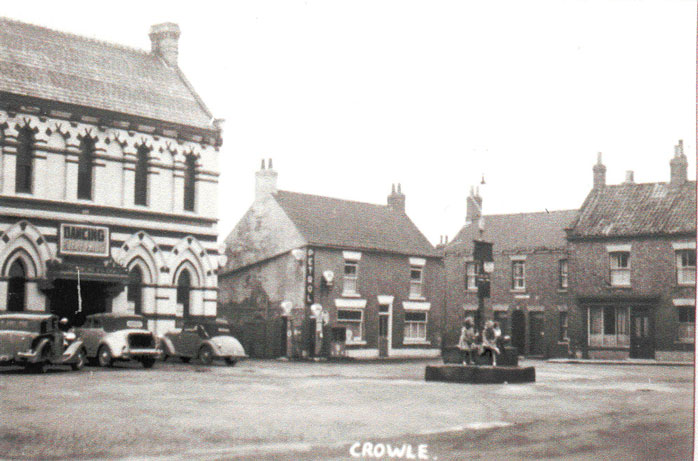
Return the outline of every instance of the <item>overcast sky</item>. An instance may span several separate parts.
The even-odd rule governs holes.
[[[262,158],[273,157],[281,189],[384,204],[392,183],[401,182],[410,217],[434,244],[443,233],[452,237],[464,222],[467,191],[485,175],[484,212],[490,214],[578,208],[591,187],[596,152],[603,152],[608,184],[623,182],[626,170],[634,170],[636,182],[667,181],[674,143],[683,138],[689,160],[689,178],[695,179],[696,109],[696,1],[380,1],[236,1],[117,1],[47,1],[1,2],[0,15],[57,29],[149,50],[148,28],[153,24],[172,20],[181,26],[179,65],[217,118],[226,118],[220,161],[220,239],[225,237],[253,201],[254,175]]]

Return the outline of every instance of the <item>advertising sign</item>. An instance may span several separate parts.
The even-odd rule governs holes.
[[[308,248],[306,254],[306,272],[305,295],[305,301],[307,305],[312,305],[314,301],[314,251],[312,248]]]
[[[109,227],[69,224],[61,223],[59,231],[59,252],[64,255],[107,257],[110,255],[110,248]]]

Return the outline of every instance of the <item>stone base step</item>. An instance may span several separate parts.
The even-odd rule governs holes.
[[[437,366],[426,366],[425,375],[425,381],[435,381],[476,384],[527,383],[535,382],[535,367],[510,367],[504,366],[500,367],[484,366],[452,365],[439,365]]]

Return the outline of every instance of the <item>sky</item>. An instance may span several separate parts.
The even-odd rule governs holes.
[[[636,182],[668,181],[673,146],[682,138],[689,161],[689,179],[695,179],[696,139],[696,0],[512,1],[365,0],[341,1],[136,1],[102,2],[76,1],[0,2],[2,16],[141,49],[150,49],[149,26],[170,21],[180,25],[179,65],[216,118],[226,119],[219,161],[219,236],[223,240],[254,200],[254,174],[263,158],[273,158],[280,189],[366,202],[384,204],[393,183],[401,183],[408,214],[434,245],[443,234],[452,238],[465,221],[466,198],[471,187],[486,179],[481,191],[485,215],[579,208],[590,189],[597,152],[602,152],[609,184],[623,182],[626,170],[633,170]]]

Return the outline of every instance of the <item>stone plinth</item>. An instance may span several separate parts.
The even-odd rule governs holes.
[[[426,366],[425,377],[425,381],[437,381],[475,384],[526,383],[535,382],[535,367],[479,366],[450,365]]]

